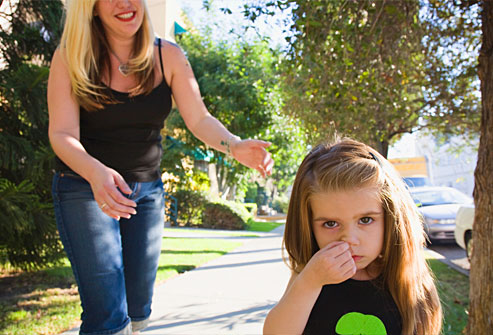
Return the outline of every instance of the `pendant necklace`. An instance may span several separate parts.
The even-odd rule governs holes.
[[[130,69],[128,65],[128,62],[124,64],[114,51],[110,48],[110,52],[113,54],[120,64],[119,63],[118,69],[121,74],[125,77],[126,77],[129,75],[130,71]]]

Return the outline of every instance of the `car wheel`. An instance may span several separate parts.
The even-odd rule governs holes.
[[[471,259],[473,247],[472,231],[467,231],[465,235],[465,239],[466,253],[468,259],[470,262]]]

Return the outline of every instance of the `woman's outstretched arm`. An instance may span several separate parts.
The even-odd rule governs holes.
[[[244,165],[257,170],[264,176],[270,174],[274,163],[270,155],[266,150],[270,143],[264,141],[251,139],[246,140],[242,140],[232,134],[214,117],[208,112],[201,96],[199,87],[189,63],[182,51],[179,47],[166,41],[163,46],[163,64],[166,64],[171,71],[171,76],[169,79],[170,86],[179,111],[188,129],[199,139],[208,145],[221,152],[229,153],[237,160]]]

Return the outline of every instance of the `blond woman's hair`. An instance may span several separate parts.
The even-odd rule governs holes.
[[[74,96],[79,105],[85,109],[91,111],[102,109],[104,104],[117,103],[102,80],[102,75],[105,69],[111,76],[110,57],[110,49],[103,26],[99,17],[94,15],[94,7],[97,0],[67,0],[65,4],[65,23],[60,46],[61,51],[66,61]],[[130,72],[134,74],[137,80],[137,85],[131,90],[130,95],[147,94],[152,91],[154,84],[154,34],[145,0],[143,0],[144,15],[142,24],[136,34],[131,58],[128,63]]]
[[[305,157],[297,173],[289,205],[283,242],[289,256],[288,263],[293,271],[299,273],[319,249],[313,233],[311,223],[313,218],[310,202],[311,197],[319,192],[341,191],[364,187],[376,187],[379,191],[379,196],[384,212],[385,222],[383,247],[381,253],[383,257],[376,260],[374,265],[381,270],[380,278],[384,287],[389,290],[399,309],[403,324],[402,334],[431,335],[441,333],[442,313],[440,302],[431,272],[425,260],[423,253],[425,238],[421,217],[402,179],[390,163],[376,151],[365,144],[346,138],[330,144],[323,144],[316,147]]]

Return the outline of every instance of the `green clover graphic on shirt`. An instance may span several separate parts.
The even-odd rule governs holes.
[[[381,320],[377,317],[373,315],[366,315],[361,313],[355,312],[351,312],[342,316],[337,323],[336,328],[336,333],[340,335],[385,335],[387,334],[385,326]]]

